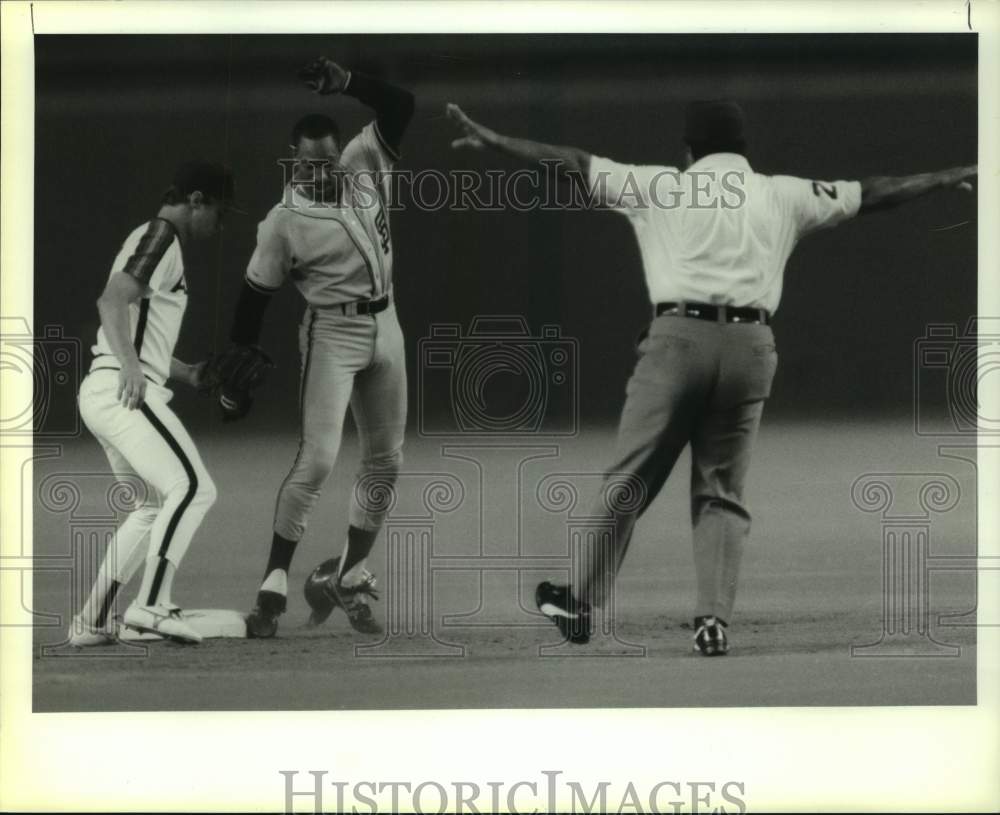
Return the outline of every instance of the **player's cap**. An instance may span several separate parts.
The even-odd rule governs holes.
[[[689,104],[686,110],[684,141],[690,144],[739,142],[744,139],[745,116],[743,110],[736,102],[729,100],[699,100]]]
[[[235,200],[233,173],[228,168],[219,163],[202,160],[194,160],[182,164],[177,170],[174,177],[173,186],[181,194],[186,196],[198,190],[210,198],[219,201],[226,211],[242,214],[248,214]]]

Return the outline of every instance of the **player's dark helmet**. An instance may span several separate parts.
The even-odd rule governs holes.
[[[336,580],[339,571],[340,557],[334,557],[319,564],[307,578],[304,588],[305,599],[310,607],[312,614],[310,621],[314,624],[325,620],[338,604],[336,597],[329,587],[331,579]]]

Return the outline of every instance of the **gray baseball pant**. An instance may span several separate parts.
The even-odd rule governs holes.
[[[741,557],[750,529],[750,515],[744,502],[744,487],[753,444],[778,361],[771,327],[757,324],[715,322],[665,314],[655,319],[639,347],[639,360],[627,386],[627,395],[620,421],[614,463],[606,472],[604,488],[593,515],[605,520],[576,566],[574,596],[596,606],[604,605],[626,553],[636,520],[660,492],[683,448],[690,443],[692,454],[691,494],[690,499],[697,586],[696,615],[714,615],[729,622],[734,604]]]
[[[302,355],[301,395],[301,439],[295,462],[278,493],[273,530],[288,540],[299,541],[306,530],[308,517],[336,461],[340,449],[346,413],[349,405],[361,439],[361,464],[350,506],[350,525],[363,529],[379,531],[392,502],[395,484],[401,465],[407,406],[404,344],[393,303],[385,310],[374,315],[347,316],[331,310],[307,309],[300,328],[300,347]]]

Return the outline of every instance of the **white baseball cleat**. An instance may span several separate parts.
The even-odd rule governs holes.
[[[68,641],[70,646],[80,648],[102,646],[115,644],[117,640],[115,634],[114,628],[92,626],[78,615],[73,617],[69,630]]]
[[[203,637],[181,618],[181,610],[175,607],[157,606],[143,606],[133,603],[126,611],[123,618],[124,624],[128,627],[142,632],[151,633],[188,643],[200,643]]]

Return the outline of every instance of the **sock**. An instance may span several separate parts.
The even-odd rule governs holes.
[[[98,610],[95,620],[95,627],[102,628],[105,626],[116,595],[122,584],[116,580],[113,580]]]
[[[281,568],[275,568],[270,571],[260,586],[260,591],[267,591],[287,597],[287,574],[285,570]]]
[[[172,584],[176,569],[170,561],[157,555],[153,555],[147,559],[141,587],[136,601],[141,605],[151,606],[155,605],[170,606]]]
[[[368,530],[349,525],[347,541],[341,559],[339,574],[341,582],[348,586],[356,584],[360,581],[367,557],[370,553],[378,534],[378,530]]]
[[[265,580],[275,569],[282,569],[287,575],[298,542],[287,539],[274,532],[269,557],[265,572]]]
[[[83,621],[95,628],[101,628],[105,626],[116,595],[123,584],[114,578],[109,582],[99,579],[95,584],[80,616]]]

